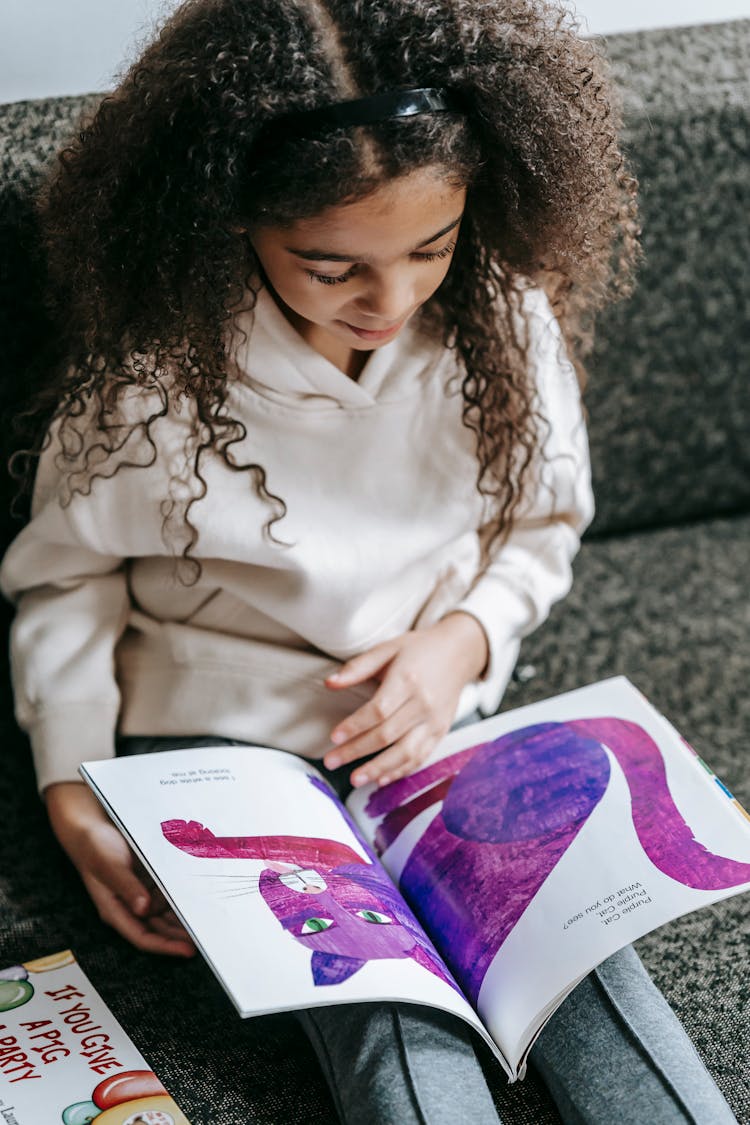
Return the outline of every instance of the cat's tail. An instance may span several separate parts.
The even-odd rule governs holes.
[[[640,842],[649,858],[662,872],[689,887],[704,890],[726,889],[750,881],[750,864],[714,854],[696,839],[675,804],[669,788],[663,759],[658,746],[646,731],[634,722],[615,718],[594,718],[570,721],[566,725],[589,738],[593,738],[610,750],[623,770],[631,793],[633,823]]]
[[[161,825],[163,836],[177,848],[191,855],[204,858],[263,859],[269,861],[277,861],[305,866],[324,866],[329,868],[346,863],[365,863],[362,857],[346,844],[322,838],[283,836],[234,836],[218,837],[197,821],[175,820],[163,821]]]

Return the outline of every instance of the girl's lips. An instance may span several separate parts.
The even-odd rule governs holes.
[[[341,322],[359,337],[363,339],[372,341],[383,340],[396,334],[403,325],[404,319],[388,329],[379,331],[371,331],[355,326],[343,321]]]

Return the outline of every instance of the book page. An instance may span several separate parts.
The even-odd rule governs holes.
[[[517,1067],[554,1004],[588,971],[618,949],[677,916],[750,887],[750,820],[666,721],[626,679],[617,677],[450,733],[423,769],[382,789],[363,788],[350,796],[348,806],[426,929],[508,1060]]]
[[[66,951],[0,968],[0,1121],[5,1125],[86,1125],[93,1122],[97,1125],[190,1125],[187,1120],[90,983],[70,951]]]
[[[242,1016],[328,1004],[376,1000],[403,1000],[446,1008],[464,1018],[489,1042],[487,1035],[442,960],[331,789],[309,762],[294,755],[264,748],[219,746],[161,752],[85,764],[80,770],[164,892]]]

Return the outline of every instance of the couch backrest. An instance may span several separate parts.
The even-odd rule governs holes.
[[[750,507],[750,97],[750,20],[609,37],[606,46],[624,96],[627,126],[625,140],[639,179],[645,256],[634,296],[600,316],[587,396],[598,514],[591,532],[608,533],[638,527],[676,523]]]
[[[640,182],[645,259],[634,296],[600,315],[587,395],[593,467],[598,512],[591,534],[605,534],[750,508],[750,222],[750,87],[746,64],[750,42],[750,20],[612,36],[606,45],[624,96],[626,120],[625,144]],[[0,281],[0,397],[4,439],[22,388],[29,359],[44,360],[45,326],[38,299],[42,266],[36,248],[31,198],[43,168],[73,129],[80,112],[96,104],[97,95],[21,103],[0,107]],[[0,494],[1,548],[16,528],[6,516],[11,485],[4,474]]]
[[[17,443],[13,424],[31,372],[43,364],[54,344],[41,304],[44,266],[38,245],[37,225],[33,207],[33,197],[43,171],[70,136],[81,113],[99,102],[98,95],[13,103],[0,107],[0,342],[0,483],[0,555],[21,524],[10,515],[11,501],[16,490],[8,475],[7,458]]]

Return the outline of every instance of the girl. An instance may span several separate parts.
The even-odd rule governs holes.
[[[17,715],[28,732],[53,829],[78,869],[102,917],[141,949],[191,955],[188,936],[144,882],[124,842],[77,777],[81,760],[169,745],[245,740],[318,757],[340,783],[387,782],[416,767],[453,723],[497,709],[523,637],[569,588],[571,560],[592,513],[585,436],[574,369],[590,341],[590,314],[609,295],[627,290],[638,251],[634,180],[625,170],[604,62],[550,4],[524,0],[187,0],[62,157],[40,203],[49,261],[49,300],[67,360],[36,398],[37,416],[49,423],[36,475],[32,519],[5,556],[2,585],[19,606],[13,636]],[[734,1120],[676,1021],[630,949],[602,965],[564,1004],[531,1054],[568,1121],[724,1122]],[[439,1014],[397,1005],[366,1005],[301,1013],[344,1121],[498,1121],[465,1031]]]

